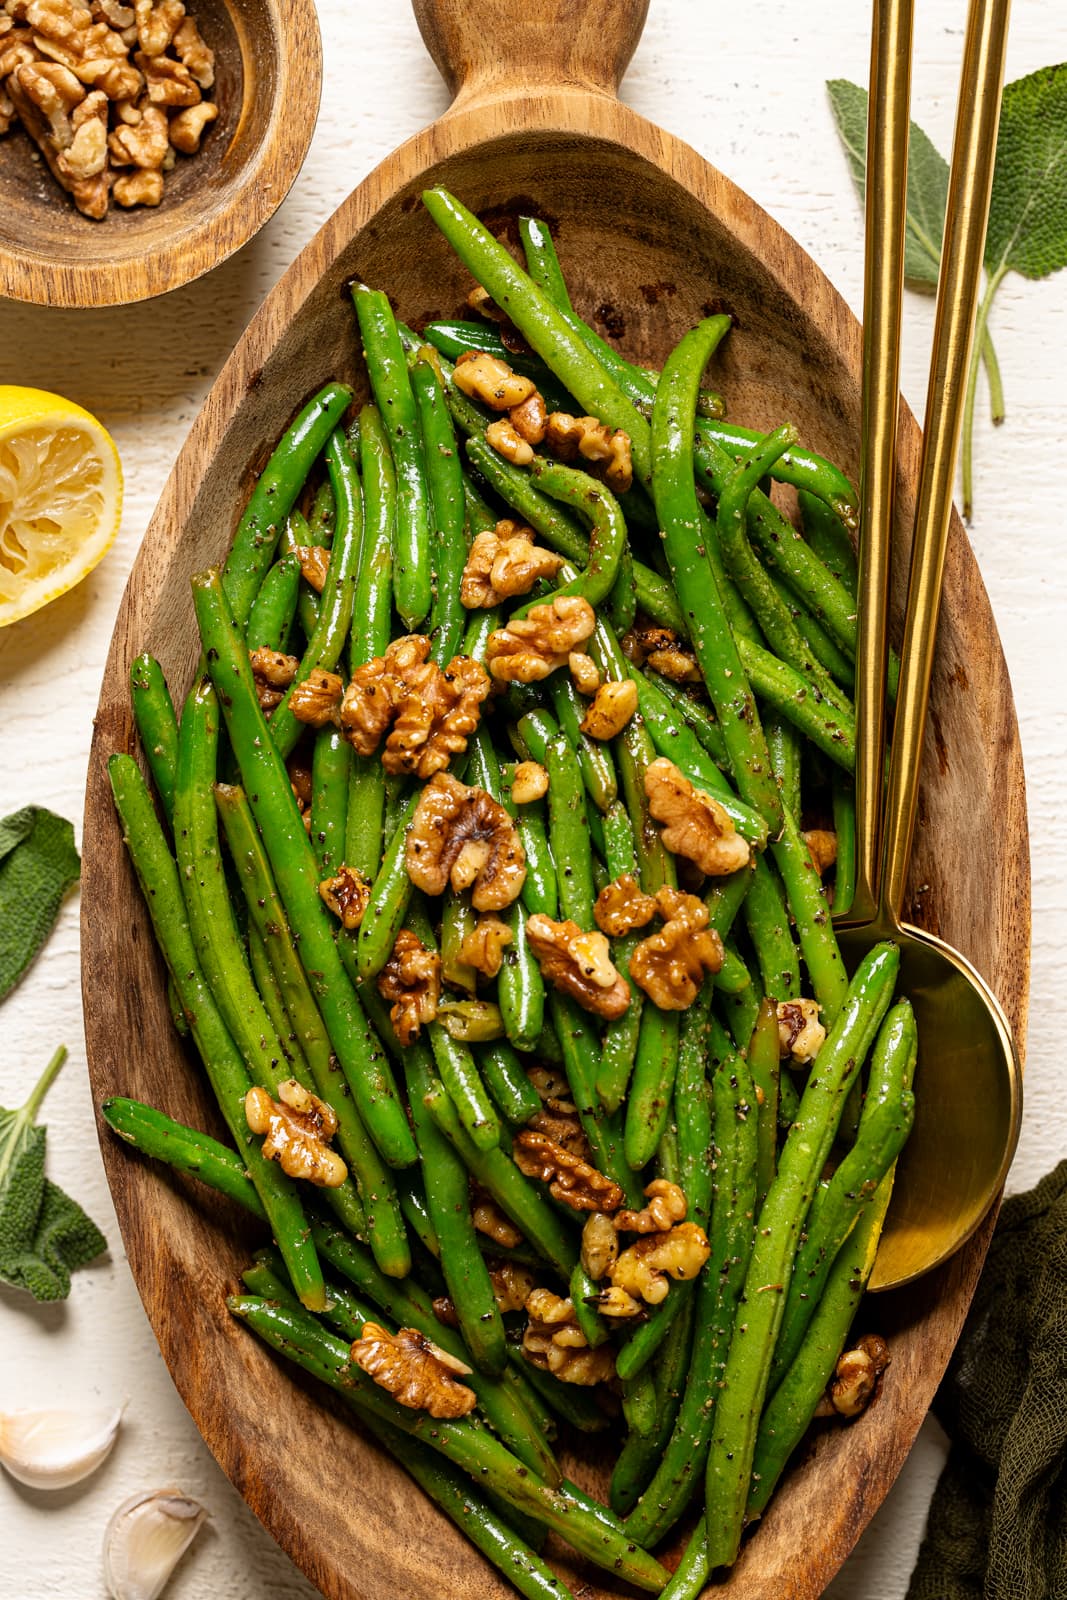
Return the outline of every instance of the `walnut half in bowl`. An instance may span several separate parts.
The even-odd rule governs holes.
[[[321,50],[313,0],[140,0],[140,4],[75,0],[0,0],[0,18],[17,12],[0,42],[0,129],[11,124],[0,140],[0,214],[4,219],[4,248],[0,252],[0,296],[51,305],[98,306],[129,303],[176,288],[210,269],[245,244],[280,204],[301,166],[314,127],[321,76]],[[58,181],[42,173],[42,155]]]

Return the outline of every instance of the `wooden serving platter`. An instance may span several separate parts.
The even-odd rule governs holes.
[[[269,296],[220,375],[168,481],[127,588],[106,667],[92,749],[84,828],[83,973],[87,1041],[94,1098],[127,1093],[217,1133],[220,1121],[169,1020],[161,965],[112,806],[104,763],[112,751],[136,749],[127,685],[129,661],[146,647],[159,657],[176,696],[190,684],[199,652],[188,585],[193,572],[222,558],[254,475],[297,406],[329,377],[347,377],[365,397],[346,285],[354,276],[389,290],[401,316],[415,326],[458,309],[469,286],[418,202],[423,187],[443,182],[500,231],[529,211],[550,222],[578,305],[635,360],[659,364],[678,337],[711,308],[728,310],[737,321],[715,370],[734,417],[758,427],[794,420],[804,441],[856,473],[859,430],[860,338],[857,323],[814,263],[750,200],[690,149],[622,107],[613,95],[644,23],[645,0],[544,0],[534,21],[519,20],[503,0],[415,0],[420,26],[457,99],[451,111],[387,160],[340,207]],[[179,1391],[215,1456],[269,1530],[329,1600],[483,1600],[512,1593],[396,1465],[226,1315],[224,1303],[257,1240],[254,1226],[193,1181],[152,1169],[100,1128],[103,1154],[131,1267],[156,1337]],[[958,521],[954,522],[907,918],[946,937],[973,961],[1002,1000],[1022,1050],[1029,965],[1029,877],[1024,785],[1015,711],[999,640],[973,555]],[[824,1434],[790,1473],[731,1576],[712,1587],[736,1600],[810,1600],[821,1593],[880,1504],[910,1447],[955,1343],[988,1246],[992,1218],[949,1265],[910,1288],[877,1299],[871,1315],[890,1340],[894,1359],[878,1402],[854,1424]],[[919,428],[908,412],[902,417],[896,581],[899,602],[920,448]],[[560,1552],[559,1573],[588,1600],[632,1593]],[[603,1491],[603,1464],[570,1455],[565,1466],[577,1480]]]

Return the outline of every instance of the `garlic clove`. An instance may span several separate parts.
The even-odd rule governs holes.
[[[157,1600],[178,1562],[209,1515],[205,1506],[174,1488],[135,1493],[118,1507],[109,1522],[104,1541],[104,1573],[109,1595],[115,1600]]]
[[[125,1406],[109,1411],[100,1408],[80,1411],[55,1408],[0,1413],[0,1464],[20,1482],[36,1489],[62,1489],[78,1483],[99,1467],[112,1450]]]

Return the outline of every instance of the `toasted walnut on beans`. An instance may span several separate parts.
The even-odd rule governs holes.
[[[441,961],[436,952],[426,948],[412,931],[402,928],[398,934],[391,954],[377,978],[377,986],[382,998],[390,1002],[390,1017],[399,1042],[403,1047],[411,1044],[417,1037],[422,1026],[435,1019],[441,991]]]
[[[750,845],[737,831],[730,816],[716,799],[691,783],[671,761],[661,757],[652,762],[645,771],[644,786],[651,816],[663,825],[662,842],[667,849],[692,861],[708,876],[723,876],[745,866],[750,858]]]
[[[571,652],[593,634],[595,627],[595,612],[585,597],[562,595],[547,603],[532,606],[526,618],[512,618],[506,627],[491,634],[487,643],[486,657],[492,677],[499,681],[528,683],[542,680],[567,663]]]
[[[529,466],[534,458],[534,450],[530,443],[521,435],[508,418],[499,418],[488,425],[485,435],[486,442],[499,454],[516,466]]]
[[[615,1294],[598,1300],[599,1310],[608,1315],[633,1315],[622,1295],[626,1296],[639,1308],[641,1304],[654,1305],[661,1303],[669,1291],[669,1278],[678,1281],[696,1278],[708,1258],[710,1247],[703,1230],[696,1223],[682,1222],[669,1230],[645,1234],[621,1253],[608,1274]]]
[[[638,622],[624,635],[620,643],[624,655],[636,666],[648,665],[665,677],[679,683],[702,683],[702,675],[694,655],[688,645],[681,642],[673,630],[664,626]]]
[[[516,765],[511,786],[511,798],[514,804],[520,805],[530,804],[544,797],[548,790],[549,782],[547,770],[534,760],[521,761]]]
[[[411,774],[426,779],[445,769],[453,755],[463,753],[480,720],[480,706],[490,692],[490,681],[481,665],[470,657],[455,657],[444,671],[429,658],[430,640],[422,635],[408,635],[392,642],[384,654],[358,667],[353,673],[340,708],[340,726],[345,737],[360,755],[370,755],[377,749],[386,730],[391,727],[382,756],[382,764],[392,775]]]
[[[550,1372],[561,1381],[587,1387],[610,1380],[615,1374],[614,1355],[609,1344],[590,1349],[578,1325],[571,1299],[557,1296],[545,1288],[538,1288],[530,1295],[526,1305],[529,1321],[523,1339],[523,1352],[532,1364]]]
[[[535,544],[532,529],[503,518],[493,529],[480,532],[472,542],[461,582],[461,604],[468,609],[483,609],[496,606],[506,599],[527,593],[540,579],[554,577],[563,562],[562,557]]]
[[[617,1212],[612,1220],[613,1227],[618,1231],[645,1234],[670,1230],[673,1226],[685,1219],[688,1205],[684,1190],[679,1186],[665,1179],[658,1178],[651,1181],[644,1189],[644,1194],[649,1203],[639,1211],[624,1209]]]
[[[513,823],[505,808],[480,788],[466,786],[447,773],[438,773],[423,790],[408,832],[406,844],[406,870],[413,884],[430,895],[441,895],[449,883],[458,894],[470,888],[472,905],[476,911],[501,911],[513,902],[521,891],[526,875],[525,853]]]
[[[495,1302],[501,1315],[508,1315],[523,1310],[527,1299],[535,1287],[536,1281],[532,1272],[528,1267],[514,1262],[499,1262],[489,1266],[489,1275]],[[457,1329],[461,1324],[450,1296],[444,1295],[435,1298],[432,1303],[435,1317],[446,1325]]]
[[[855,1346],[844,1351],[836,1364],[833,1377],[815,1413],[817,1417],[840,1416],[853,1419],[864,1410],[874,1395],[881,1375],[892,1362],[886,1340],[875,1334],[861,1336]]]
[[[578,1115],[565,1074],[556,1068],[536,1065],[527,1070],[527,1076],[534,1087],[542,1103],[542,1109],[528,1120],[528,1127],[547,1136],[570,1154],[591,1162],[591,1151]]]
[[[566,413],[556,412],[548,416],[544,439],[546,446],[556,458],[567,463],[580,457],[601,474],[606,484],[616,493],[626,492],[632,485],[632,462],[630,438],[622,429],[613,429],[592,416],[574,417]]]
[[[292,551],[299,563],[303,580],[320,595],[325,587],[328,576],[331,552],[326,547],[319,545],[294,545]]]
[[[341,1184],[347,1175],[346,1163],[328,1145],[337,1130],[337,1118],[332,1108],[292,1078],[278,1084],[277,1101],[263,1088],[256,1086],[249,1089],[244,1098],[244,1112],[250,1131],[263,1136],[262,1153],[267,1159],[276,1160],[289,1178],[306,1180],[318,1186],[335,1187]]]
[[[837,835],[832,831],[821,829],[811,829],[803,832],[802,837],[807,847],[815,868],[821,878],[837,861]]]
[[[512,930],[505,921],[493,915],[479,917],[473,928],[461,939],[459,955],[462,963],[473,968],[488,979],[495,978],[499,973],[504,960],[503,951],[513,940]]]
[[[311,771],[304,763],[303,759],[298,755],[290,758],[286,765],[292,791],[306,828],[310,828],[310,810],[313,788]]]
[[[478,1186],[471,1183],[472,1201],[471,1215],[474,1228],[502,1248],[514,1248],[522,1243],[522,1233],[500,1209],[488,1194]]]
[[[344,689],[340,675],[315,666],[306,678],[292,687],[289,700],[289,708],[296,720],[316,728],[337,723]]]
[[[620,681],[609,681],[602,684],[597,690],[593,701],[580,725],[581,732],[598,741],[610,740],[618,735],[635,714],[638,704],[637,687],[633,680],[627,678]]]
[[[360,1338],[353,1342],[350,1353],[352,1361],[400,1404],[410,1409],[423,1411],[438,1419],[457,1418],[470,1414],[477,1402],[474,1391],[457,1381],[457,1376],[470,1375],[471,1368],[439,1347],[416,1329],[402,1327],[393,1335],[376,1323],[366,1322]]]
[[[631,997],[628,984],[612,963],[607,939],[602,932],[584,932],[572,921],[557,922],[538,912],[529,918],[526,925],[529,944],[545,980],[574,999],[585,1009],[609,1020],[617,1019],[628,1009]]]
[[[600,672],[592,658],[582,651],[572,651],[568,658],[568,666],[575,686],[579,693],[588,698],[595,696],[601,685]]]
[[[572,1155],[546,1135],[531,1129],[524,1129],[515,1135],[512,1151],[514,1161],[525,1176],[538,1179],[547,1184],[553,1197],[574,1210],[608,1212],[618,1209],[624,1197],[620,1187],[583,1159]]]
[[[814,1060],[826,1039],[826,1031],[819,1018],[819,1006],[815,1000],[803,998],[779,1003],[777,1007],[780,1052],[783,1058],[787,1058],[797,1065],[805,1065]]]
[[[620,875],[601,890],[594,905],[594,917],[601,932],[612,937],[621,937],[634,929],[647,925],[656,914],[657,906],[655,898],[644,893],[636,877],[628,872]]]
[[[614,1265],[618,1255],[618,1242],[615,1220],[603,1213],[597,1212],[590,1215],[583,1227],[581,1249],[581,1262],[584,1270],[593,1281],[600,1281]]]
[[[664,886],[657,892],[656,905],[665,922],[660,930],[640,941],[632,953],[629,968],[631,977],[662,1010],[683,1010],[692,1005],[706,974],[719,972],[725,953],[719,935],[708,926],[709,915],[707,907],[699,897]]]
[[[469,397],[480,401],[491,409],[501,413],[520,405],[534,393],[536,387],[531,379],[515,372],[503,361],[488,353],[471,351],[460,355],[453,370],[453,380],[457,388]]]
[[[519,437],[532,446],[542,442],[546,434],[548,418],[547,409],[543,398],[539,391],[535,391],[522,403],[510,409],[507,420]]]
[[[320,897],[346,930],[353,931],[360,926],[369,903],[371,888],[369,880],[355,868],[342,864],[336,874],[319,883]]]
[[[250,663],[254,677],[257,696],[261,708],[266,712],[273,710],[283,699],[285,691],[292,682],[299,668],[299,659],[265,646],[250,651]]]

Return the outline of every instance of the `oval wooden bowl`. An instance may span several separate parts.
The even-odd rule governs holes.
[[[279,207],[300,170],[316,124],[322,80],[321,40],[313,0],[196,0],[191,9],[216,56],[216,86],[210,91],[220,111],[196,157],[180,157],[165,182],[163,202],[157,208],[111,206],[101,222],[84,217],[50,174],[29,137],[16,125],[0,142],[0,295],[47,306],[102,307],[139,301],[177,288],[209,271],[245,244]]]
[[[638,38],[645,4],[552,2],[538,25],[518,26],[504,0],[480,0],[472,29],[449,0],[417,0],[420,25],[458,97],[452,111],[385,161],[342,205],[268,298],[220,376],[168,482],[125,595],[104,678],[90,769],[84,839],[83,979],[93,1094],[129,1093],[212,1130],[219,1121],[169,1022],[161,967],[111,804],[104,763],[112,751],[136,748],[126,681],[129,660],[146,646],[157,654],[176,692],[190,684],[198,653],[189,589],[190,574],[222,558],[248,487],[295,407],[329,376],[346,376],[364,396],[346,284],[353,276],[387,288],[409,323],[456,312],[469,285],[418,202],[427,183],[445,183],[499,230],[527,210],[550,221],[576,301],[637,360],[659,363],[678,336],[711,307],[726,307],[737,320],[715,372],[736,417],[760,426],[794,419],[806,441],[856,471],[861,348],[857,324],[817,267],[755,204],[685,146],[616,103],[613,92]],[[269,1530],[330,1600],[504,1596],[512,1593],[397,1467],[226,1315],[222,1302],[246,1263],[255,1231],[219,1199],[132,1156],[101,1128],[102,1149],[132,1270],[173,1379],[216,1457]],[[1021,1040],[1028,978],[1029,882],[1023,779],[1015,714],[997,634],[975,562],[959,523],[953,529],[909,917],[956,943],[992,982]],[[733,1600],[820,1595],[882,1500],[912,1442],[956,1341],[988,1244],[991,1219],[949,1265],[916,1286],[873,1302],[877,1325],[891,1337],[894,1360],[879,1401],[854,1425],[826,1433],[792,1471],[722,1590]],[[912,515],[921,436],[910,413],[902,424],[899,551]],[[625,1591],[560,1551],[559,1572],[588,1600]],[[603,1493],[604,1461],[569,1456],[569,1471]]]

